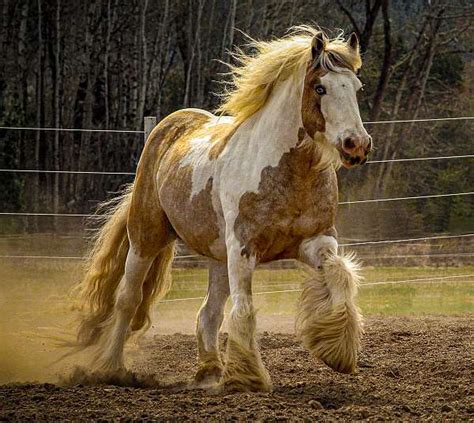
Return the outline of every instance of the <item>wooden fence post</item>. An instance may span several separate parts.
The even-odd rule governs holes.
[[[152,130],[153,130],[157,123],[157,120],[155,116],[146,116],[148,117],[144,117],[144,139],[145,143],[146,141]]]

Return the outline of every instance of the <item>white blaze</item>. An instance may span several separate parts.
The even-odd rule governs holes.
[[[325,126],[325,135],[328,141],[336,146],[340,138],[349,133],[362,137],[367,135],[360,116],[356,93],[360,89],[362,85],[358,78],[350,71],[341,69],[336,72],[329,72],[321,78],[321,83],[326,89],[326,94],[321,97],[321,110],[326,123]]]

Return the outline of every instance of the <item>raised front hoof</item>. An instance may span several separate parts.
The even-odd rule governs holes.
[[[329,339],[324,340],[320,339],[316,340],[312,338],[312,342],[303,342],[313,356],[323,362],[334,371],[345,374],[354,374],[357,369],[358,343],[350,339],[339,339],[335,342]]]
[[[221,365],[215,364],[210,365],[204,365],[200,367],[196,374],[194,378],[194,385],[199,388],[203,388],[204,389],[214,387],[218,384],[221,378],[223,373],[223,369]]]

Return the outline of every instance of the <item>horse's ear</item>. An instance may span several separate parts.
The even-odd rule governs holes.
[[[321,32],[319,32],[313,37],[311,49],[312,55],[313,60],[315,60],[321,53],[324,50],[327,40],[326,36]]]
[[[347,43],[352,49],[357,50],[359,49],[359,40],[355,32],[352,32],[347,42]]]

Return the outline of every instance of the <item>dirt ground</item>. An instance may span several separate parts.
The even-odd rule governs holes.
[[[13,421],[48,420],[182,420],[187,419],[199,421],[232,420],[359,420],[466,421],[474,419],[474,406],[472,392],[472,316],[461,317],[368,317],[358,373],[350,376],[338,374],[313,359],[296,341],[293,334],[263,333],[260,338],[263,358],[273,379],[274,391],[269,393],[214,394],[188,386],[195,367],[196,347],[194,336],[180,334],[155,336],[145,341],[140,353],[134,356],[132,368],[137,374],[152,375],[146,379],[138,375],[128,386],[73,384],[66,386],[36,383],[0,385],[0,420]]]

